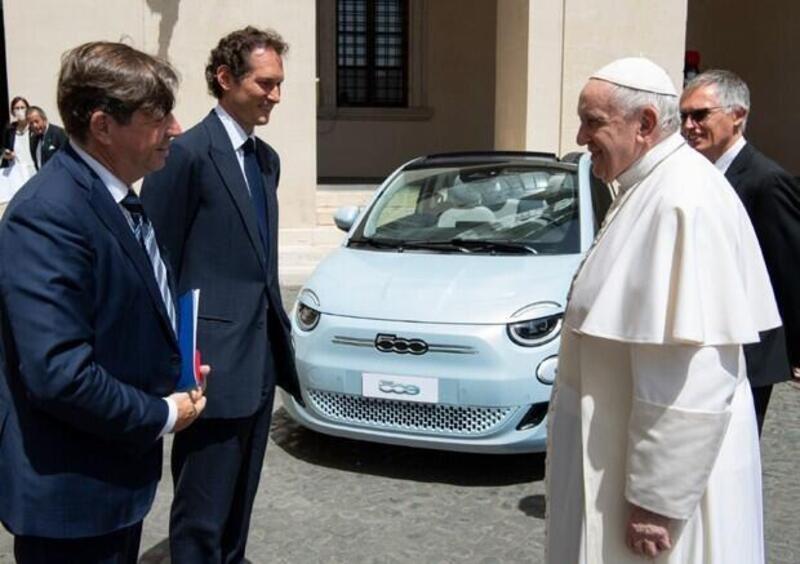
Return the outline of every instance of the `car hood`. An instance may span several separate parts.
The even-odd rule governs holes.
[[[506,323],[516,311],[535,302],[550,301],[563,306],[572,276],[580,261],[580,255],[539,256],[521,255],[504,256],[451,254],[419,252],[389,252],[342,248],[329,255],[317,268],[305,286],[319,297],[319,309],[326,314],[387,320],[441,323],[468,323],[483,324]]]

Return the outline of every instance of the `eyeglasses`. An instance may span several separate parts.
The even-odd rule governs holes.
[[[706,120],[711,113],[718,110],[725,109],[724,105],[716,107],[711,107],[692,110],[685,112],[680,112],[681,125],[685,123],[687,119],[691,118],[692,122],[699,124]]]

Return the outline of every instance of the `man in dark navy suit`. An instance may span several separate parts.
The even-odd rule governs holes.
[[[254,126],[267,124],[274,106],[279,102],[284,75],[282,57],[288,46],[277,33],[248,27],[226,35],[212,51],[205,71],[208,87],[219,103],[208,116],[174,142],[165,168],[145,178],[142,191],[145,208],[169,254],[181,291],[199,287],[198,348],[215,371],[207,383],[208,406],[204,415],[190,430],[175,437],[171,463],[175,489],[170,519],[170,546],[173,563],[240,563],[244,558],[251,514],[264,460],[276,384],[297,395],[297,384],[288,321],[280,298],[277,268],[278,209],[276,191],[280,173],[278,153],[254,135]]]
[[[164,164],[171,137],[181,132],[172,112],[176,74],[166,63],[121,44],[100,42],[79,46],[65,55],[58,81],[58,106],[72,141],[15,195],[0,225],[0,521],[14,536],[15,559],[21,563],[136,563],[143,519],[153,501],[162,466],[162,434],[186,428],[205,407],[203,392],[173,393],[181,363],[175,333],[175,310],[166,270],[149,223],[130,184]]]
[[[724,70],[709,70],[694,78],[685,88],[680,103],[683,134],[691,145],[710,160],[726,177],[740,197],[749,215],[760,244],[784,326],[761,334],[761,341],[744,347],[748,375],[752,389],[759,433],[762,429],[773,385],[794,378],[800,381],[800,261],[800,188],[794,178],[779,165],[765,156],[743,137],[750,108],[750,94],[746,83],[734,73]]]
[[[46,113],[39,106],[31,106],[27,109],[26,114],[30,130],[30,146],[35,165],[37,171],[61,148],[67,144],[67,136],[62,128],[54,124],[49,123]]]

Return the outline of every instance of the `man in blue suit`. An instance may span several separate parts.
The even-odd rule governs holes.
[[[0,521],[15,536],[14,553],[19,563],[136,563],[143,519],[151,506],[162,467],[162,434],[186,428],[204,410],[203,392],[173,393],[180,366],[172,293],[151,227],[130,185],[145,174],[163,166],[171,137],[181,132],[172,114],[176,74],[166,63],[119,43],[96,42],[79,46],[64,56],[58,82],[58,107],[71,142],[13,198],[0,227]]]
[[[190,430],[175,437],[171,462],[175,489],[170,521],[170,547],[173,563],[200,563],[241,562],[244,558],[251,513],[260,477],[267,443],[276,383],[297,395],[297,383],[287,317],[280,298],[277,270],[278,211],[276,190],[280,173],[278,153],[254,135],[254,126],[267,124],[275,104],[279,102],[284,75],[282,61],[287,45],[277,33],[248,27],[225,36],[211,53],[206,72],[208,87],[219,103],[207,117],[176,140],[164,169],[145,178],[142,191],[145,208],[170,256],[180,291],[198,287],[201,291],[198,327],[198,348],[214,370],[207,385],[208,406],[204,415]]]

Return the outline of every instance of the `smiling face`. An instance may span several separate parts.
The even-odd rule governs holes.
[[[592,172],[604,182],[611,182],[634,163],[646,151],[639,138],[640,122],[636,115],[626,116],[614,103],[612,86],[606,81],[591,79],[584,88],[579,98],[578,113],[581,123],[576,140],[579,145],[587,147],[592,156]]]
[[[30,111],[27,115],[28,122],[31,129],[34,134],[41,136],[45,131],[47,127],[47,121],[39,112],[35,111]]]
[[[162,116],[137,109],[133,114],[129,123],[121,125],[108,115],[106,119],[105,151],[106,162],[115,175],[122,180],[130,184],[147,174],[163,167],[169,151],[169,145],[171,138],[181,133],[181,127],[171,112]]]
[[[223,108],[234,117],[246,132],[250,133],[255,126],[268,124],[273,107],[281,100],[281,86],[284,79],[284,74],[281,56],[272,48],[255,48],[248,57],[249,70],[239,81],[235,80],[228,67],[222,65],[217,71],[217,80],[223,92],[219,100]]]
[[[729,108],[721,107],[714,84],[704,85],[683,93],[680,103],[682,133],[687,140],[688,144],[697,150],[712,162],[717,160],[741,137],[743,122],[747,112],[741,108]]]

